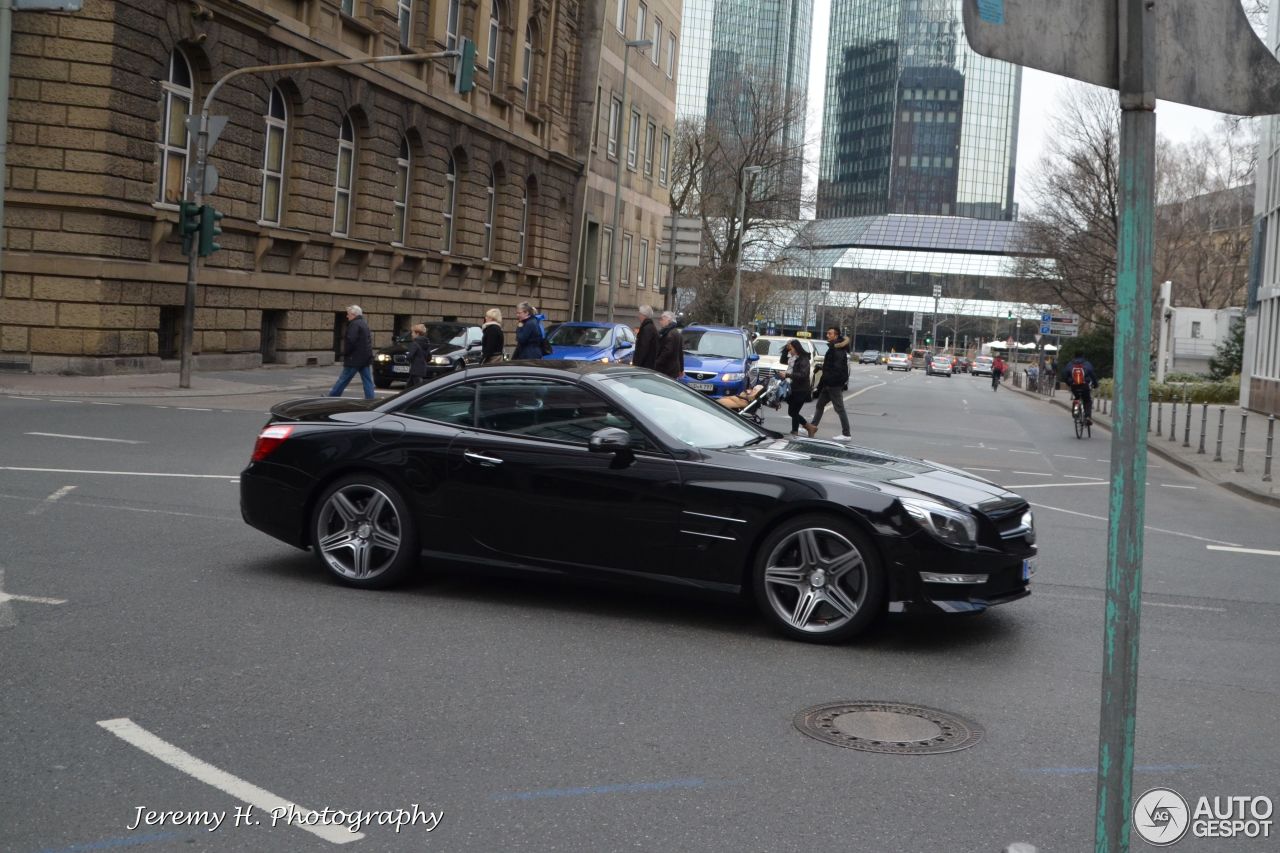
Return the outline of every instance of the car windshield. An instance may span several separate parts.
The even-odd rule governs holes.
[[[558,326],[552,334],[548,336],[548,341],[554,345],[576,347],[599,347],[606,346],[611,336],[611,330],[606,327],[582,326],[564,324]]]
[[[990,357],[978,357],[975,359],[975,363],[982,364],[991,364],[994,360]]]
[[[767,356],[780,357],[789,339],[757,339],[753,345],[754,352],[758,355],[763,356]]]
[[[862,353],[863,357],[873,358],[878,356],[880,352],[873,350],[867,350]]]
[[[429,342],[434,345],[450,344],[461,346],[465,344],[466,326],[458,324],[429,324],[426,328],[426,336]]]
[[[693,329],[682,332],[683,349],[686,353],[697,356],[741,359],[745,356],[744,337],[735,333]]]
[[[611,387],[633,411],[642,412],[671,436],[689,446],[704,449],[747,446],[764,438],[765,434],[737,415],[720,405],[678,383],[660,376],[646,375],[628,375],[612,381]]]
[[[815,355],[818,357],[824,357],[830,345],[825,341],[814,341],[813,344],[815,351]]]

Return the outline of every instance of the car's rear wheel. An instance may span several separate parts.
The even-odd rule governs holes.
[[[312,518],[311,539],[314,552],[321,565],[337,580],[347,585],[365,588],[380,588],[392,585],[403,579],[419,558],[418,537],[407,504],[396,489],[381,478],[368,474],[357,474],[340,479],[325,489],[316,505]]]
[[[790,638],[817,643],[842,642],[866,630],[883,611],[885,583],[881,563],[871,543],[851,522],[824,515],[806,515],[783,523],[766,537],[758,550],[753,571],[753,585],[757,604],[773,627]]]

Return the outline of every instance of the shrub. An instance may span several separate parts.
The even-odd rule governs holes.
[[[1150,384],[1150,400],[1157,402],[1181,402],[1185,399],[1193,403],[1204,403],[1236,405],[1239,400],[1239,376],[1233,376],[1218,382],[1203,380],[1197,382]],[[1105,379],[1100,381],[1096,396],[1114,399],[1114,379]]]

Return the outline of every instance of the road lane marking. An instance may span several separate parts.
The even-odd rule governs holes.
[[[1014,449],[1008,449],[1008,452],[1032,455],[1043,455],[1038,451],[1030,451]]]
[[[1143,599],[1142,606],[1148,606],[1163,607],[1224,613],[1228,612],[1226,608],[1192,605],[1155,602]],[[1037,595],[1041,597],[1069,600],[1086,601],[1100,603],[1106,599],[1102,597],[1079,596],[1037,591]]]
[[[1169,530],[1146,525],[1144,529],[1176,536],[1238,548],[1240,544],[1219,540],[1206,538],[1178,531]],[[1031,506],[1044,509],[1052,510],[1108,523],[1108,518],[1058,507],[1028,502]],[[1028,488],[1026,485],[1018,488]],[[1075,484],[1079,485],[1090,485],[1088,484]]]
[[[878,382],[877,384],[871,385],[856,392],[851,393],[844,396],[844,400],[849,400],[856,397],[865,392],[884,385],[888,383],[882,382]]]
[[[79,404],[84,402],[80,400],[60,399],[50,399],[49,402],[60,403]]]
[[[998,472],[1003,469],[986,468],[976,467],[967,467],[962,470],[971,471]]]
[[[238,480],[238,476],[224,475],[193,474],[154,472],[140,472],[70,469],[38,468],[32,467],[0,466],[0,471],[9,471],[41,473],[85,474],[92,475],[125,476],[175,478],[212,479],[227,480]]]
[[[1162,487],[1168,488],[1190,490],[1195,490],[1199,487],[1187,485],[1161,484]]]
[[[86,402],[91,405],[108,406],[121,406],[124,404],[111,402],[87,401]]]
[[[17,625],[16,613],[8,602],[15,601],[52,605],[58,605],[65,604],[67,600],[47,597],[10,594],[3,591],[4,577],[4,569],[0,568],[0,628],[13,627]]]
[[[184,407],[175,407],[180,411],[212,412],[214,409],[206,408]]]
[[[1046,488],[1072,487],[1104,485],[1110,482],[1106,480],[1097,479],[1086,482],[1066,483],[1032,484],[1010,485],[1004,488],[1011,489]]]
[[[1235,546],[1221,546],[1209,545],[1205,547],[1210,550],[1248,554],[1270,556],[1280,556],[1280,550],[1274,550],[1254,549]]]
[[[133,746],[175,769],[228,794],[238,800],[257,807],[269,815],[275,810],[281,809],[304,816],[318,815],[316,811],[296,804],[218,768],[163,740],[139,726],[127,717],[98,721],[98,725]],[[344,844],[362,839],[365,834],[351,831],[342,826],[289,822],[285,825],[295,826],[333,844]]]
[[[1065,474],[1061,476],[1071,479],[1090,481],[1101,481],[1105,482],[1105,480],[1101,480],[1101,478],[1091,476],[1073,475]]]
[[[1062,454],[1053,454],[1055,457],[1083,461],[1087,461],[1086,457],[1075,456]]]
[[[50,495],[43,501],[27,513],[34,516],[44,513],[55,503],[67,494],[74,490],[77,486],[69,485],[61,488]]]
[[[24,435],[80,440],[104,442],[132,444],[142,444],[147,442],[137,440],[131,440],[111,438],[66,434],[61,434],[42,432],[28,432]]]
[[[508,801],[618,793],[633,793],[705,787],[707,783],[702,779],[693,778],[641,783],[622,783],[606,785],[550,789],[490,795],[490,801]]]
[[[1017,474],[1036,476],[1051,477],[1055,475],[1051,473],[1040,472],[1020,471],[1015,470],[1010,473]]]

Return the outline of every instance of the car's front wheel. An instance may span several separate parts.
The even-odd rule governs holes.
[[[311,539],[314,552],[321,565],[337,580],[347,585],[365,588],[380,588],[392,585],[403,579],[419,558],[418,536],[407,504],[396,489],[381,478],[368,474],[357,474],[340,479],[325,489],[316,505],[312,518]]]
[[[756,601],[771,625],[789,638],[818,643],[842,642],[866,630],[883,611],[885,583],[880,560],[869,540],[851,522],[824,515],[806,515],[783,523],[769,534],[758,549],[752,577]]]

